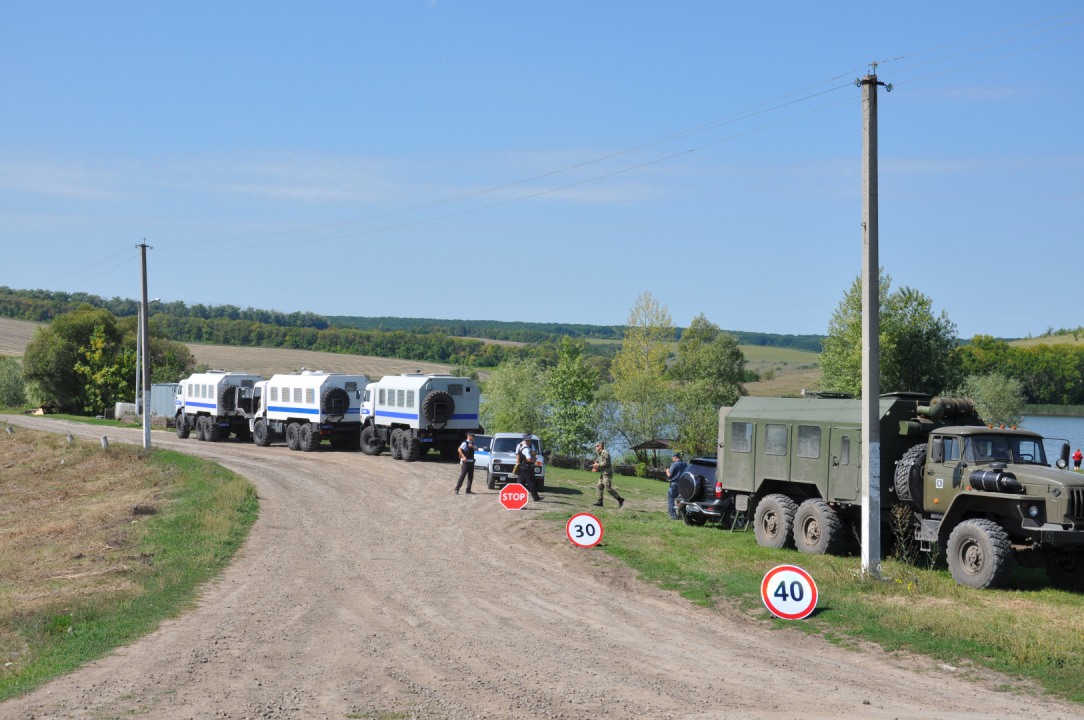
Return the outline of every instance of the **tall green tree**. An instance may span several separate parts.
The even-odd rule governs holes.
[[[550,372],[546,391],[547,409],[546,441],[548,445],[561,454],[579,457],[584,455],[597,439],[597,415],[595,405],[595,387],[598,380],[599,370],[588,365],[584,357],[584,341],[563,337],[558,348],[557,364]]]
[[[735,337],[723,331],[701,313],[682,334],[677,347],[677,358],[670,372],[674,382],[672,405],[674,409],[677,434],[674,444],[675,449],[690,456],[711,454],[716,451],[718,432],[718,411],[721,406],[732,405],[746,392],[743,384],[745,359]]]
[[[1023,383],[1017,379],[994,373],[986,375],[969,375],[952,395],[971,398],[975,403],[978,414],[985,422],[997,425],[1018,425],[1022,422],[1025,405],[1025,396]]]
[[[39,329],[24,351],[24,377],[36,386],[36,393],[42,400],[53,402],[64,408],[79,412],[88,404],[88,396],[84,377],[75,368],[81,357],[78,349],[90,346],[91,338],[99,329],[107,345],[111,347],[121,342],[123,336],[117,327],[115,318],[109,311],[82,305],[73,311],[59,316],[47,327]],[[134,389],[134,372],[132,382]]]
[[[934,313],[931,299],[914,288],[904,287],[890,293],[891,279],[882,269],[880,275],[880,392],[909,391],[937,394],[958,381],[958,364],[954,353],[957,343],[957,328],[944,310],[938,315]],[[859,276],[848,290],[831,318],[821,357],[821,389],[846,392],[859,396],[861,391],[861,353],[862,284]]]
[[[11,406],[15,407],[22,406],[26,401],[25,384],[22,367],[16,359],[0,356],[0,406]]]
[[[669,399],[669,381],[666,376],[666,362],[670,355],[675,329],[667,307],[662,305],[650,292],[644,291],[637,299],[626,324],[625,335],[620,349],[611,364],[610,371],[613,377],[613,397],[618,407],[610,408],[607,413],[614,433],[631,447],[653,438],[663,438],[671,433],[673,420]]]
[[[548,381],[548,374],[537,359],[511,360],[491,370],[488,380],[481,384],[482,400],[479,411],[481,423],[487,432],[522,432],[542,435],[545,429],[544,407],[546,400]]]
[[[75,372],[84,377],[84,411],[91,413],[102,412],[116,402],[127,399],[129,383],[135,372],[135,352],[109,343],[103,327],[99,326],[91,337],[88,346],[79,348],[80,358],[74,366]]]

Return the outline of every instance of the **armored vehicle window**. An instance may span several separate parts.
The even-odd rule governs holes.
[[[366,390],[364,394],[364,402],[369,402],[370,400],[370,396],[371,392],[370,390]]]
[[[305,402],[308,404],[315,404],[315,388],[306,388],[305,391]]]
[[[840,453],[840,463],[843,465],[849,465],[850,455],[850,448],[851,444],[849,436],[844,436],[841,438]]]
[[[204,384],[200,386],[201,388],[201,393],[200,397],[202,398],[206,398],[207,396],[207,385]]]
[[[751,452],[752,438],[752,424],[747,422],[732,422],[731,452],[747,453]]]
[[[967,438],[965,453],[966,458],[970,461],[975,462],[1003,461],[1007,462],[1011,460],[1009,440],[1006,436],[992,435],[988,436],[979,436]]]
[[[357,389],[357,382],[345,382],[345,388],[347,392],[355,392]]]
[[[463,394],[463,388],[462,384],[448,384],[448,390],[449,394],[453,396],[459,396]]]
[[[378,393],[378,401],[379,405],[386,405],[386,394],[385,389],[381,388]]]
[[[293,388],[293,402],[298,404],[302,403],[302,388]]]
[[[798,428],[798,441],[797,456],[807,458],[819,458],[821,454],[821,428],[818,426],[800,426]]]
[[[1047,461],[1045,455],[1044,447],[1042,441],[1037,440],[1030,438],[1013,438],[1011,442],[1014,460],[1017,463],[1030,463],[1046,465]]]
[[[787,451],[788,426],[783,424],[766,424],[766,442],[765,453],[769,455],[774,455],[785,456]]]
[[[193,385],[188,383],[187,388],[187,395],[188,397],[192,397],[193,391]]]
[[[414,408],[414,401],[415,391],[409,390],[406,397],[406,407],[410,408]]]
[[[960,461],[960,438],[955,438],[945,437],[943,440],[944,462],[953,461]]]
[[[397,390],[397,403],[396,403],[398,407],[405,407],[405,390]]]
[[[253,386],[253,381],[251,380],[242,380],[241,385],[242,387],[247,388],[252,388]]]
[[[276,403],[278,399],[277,392],[277,388],[275,387],[271,387],[270,390],[270,400],[272,401],[276,401]]]

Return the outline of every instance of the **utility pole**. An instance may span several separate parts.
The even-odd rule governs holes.
[[[861,559],[863,576],[879,578],[881,573],[881,486],[879,348],[879,283],[877,85],[885,85],[877,81],[875,62],[871,74],[855,81],[862,89],[863,134],[862,168],[863,174],[862,313],[862,466],[861,470],[862,488]]]
[[[134,402],[136,415],[141,415],[141,375],[142,371],[141,366],[142,328],[142,307],[140,306],[138,313],[138,319],[136,333],[136,363],[135,394]]]
[[[151,446],[150,425],[150,369],[148,361],[149,355],[147,349],[149,336],[148,327],[148,297],[146,252],[148,248],[145,241],[139,245],[141,256],[141,273],[142,285],[140,323],[139,330],[143,340],[142,345],[143,360],[142,364],[143,380],[143,447],[148,450]]]

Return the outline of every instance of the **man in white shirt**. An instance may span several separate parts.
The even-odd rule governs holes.
[[[466,484],[465,494],[474,494],[471,489],[473,480],[474,468],[474,455],[475,451],[474,438],[474,433],[467,433],[467,439],[459,446],[458,453],[460,458],[461,470],[455,490],[457,496],[465,478]]]

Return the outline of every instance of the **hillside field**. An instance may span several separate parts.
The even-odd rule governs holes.
[[[36,329],[45,325],[35,322],[0,318],[0,355],[21,357],[26,346],[31,340]]]
[[[1072,335],[1059,335],[1055,336],[1030,338],[1010,341],[1009,345],[1016,347],[1033,347],[1041,344],[1052,345],[1059,344],[1080,345],[1084,345],[1084,335],[1080,335],[1079,339],[1074,339]]]

